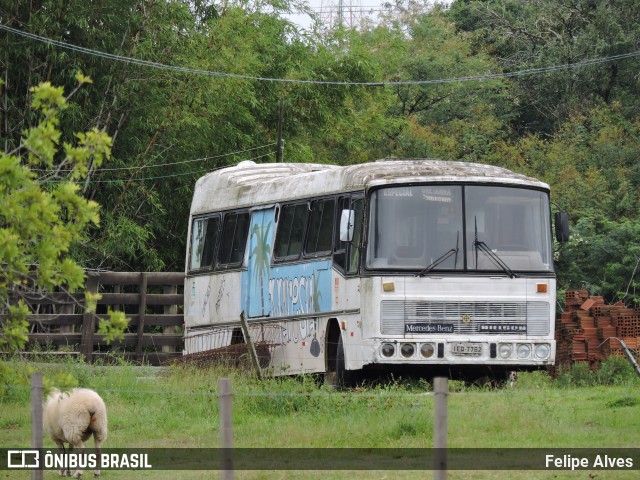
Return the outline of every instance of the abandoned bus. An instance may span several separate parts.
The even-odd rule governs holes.
[[[549,188],[545,183],[505,169],[487,165],[423,159],[417,160],[386,160],[350,166],[281,163],[259,164],[248,161],[210,173],[197,180],[191,207],[185,283],[185,354],[216,355],[231,352],[249,336],[259,352],[261,366],[273,375],[321,372],[343,384],[352,381],[360,372],[372,369],[415,369],[425,374],[467,372],[500,375],[511,370],[554,365],[555,356],[554,330],[556,283],[553,264]]]

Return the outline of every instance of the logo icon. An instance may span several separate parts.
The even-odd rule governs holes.
[[[39,450],[8,450],[8,456],[7,465],[9,469],[35,469],[39,468],[39,460],[40,454]]]
[[[466,324],[470,323],[471,321],[472,320],[470,315],[468,314],[463,314],[461,318],[462,322]]]

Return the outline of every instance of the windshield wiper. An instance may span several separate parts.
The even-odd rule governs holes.
[[[454,269],[457,262],[457,256],[459,249],[458,244],[459,246],[459,232],[457,232],[456,247],[451,249],[435,260],[429,265],[416,275],[416,277],[420,277],[426,274],[455,254],[456,256],[454,262]]]
[[[478,251],[482,251],[484,253],[492,260],[494,264],[500,268],[511,278],[516,278],[519,276],[510,269],[506,263],[492,250],[488,246],[485,242],[478,240],[477,219],[475,217],[475,239],[473,245],[476,250],[476,270],[478,267]]]

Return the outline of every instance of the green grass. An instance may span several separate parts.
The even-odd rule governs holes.
[[[37,365],[47,378],[76,378],[78,385],[96,389],[105,399],[109,415],[109,437],[105,448],[179,447],[210,448],[219,446],[217,382],[222,375],[232,380],[234,447],[432,448],[434,398],[429,394],[430,386],[426,381],[400,381],[343,392],[317,386],[312,377],[270,379],[260,382],[243,372],[186,368],[157,369],[124,365],[115,367],[91,366],[69,360],[62,363]],[[451,447],[480,448],[573,448],[638,447],[640,427],[640,381],[623,361],[603,367],[613,375],[587,374],[579,368],[554,380],[542,372],[520,374],[515,389],[468,388],[459,382],[450,382],[448,401],[448,442]],[[27,385],[5,389],[0,401],[0,447],[27,447],[30,441],[30,413],[29,390]],[[235,477],[242,479],[317,478],[325,479],[404,478],[432,478],[431,472],[413,471],[267,471],[239,471]],[[611,471],[577,472],[553,471],[507,472],[449,471],[448,479],[486,478],[491,479],[523,478],[546,479],[630,479],[638,476],[636,472]],[[218,472],[172,471],[135,472],[105,471],[104,478],[218,478]],[[29,478],[25,473],[0,471],[0,479]],[[56,472],[45,472],[45,478],[57,478]],[[45,448],[53,447],[51,440],[45,437]]]

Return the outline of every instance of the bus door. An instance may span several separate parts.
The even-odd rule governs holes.
[[[358,276],[360,269],[361,248],[364,210],[364,201],[361,195],[346,195],[339,197],[335,228],[335,246],[333,254],[333,264],[335,269],[333,289],[334,307],[338,310],[360,309],[360,281]],[[351,241],[341,241],[340,236],[341,215],[346,209],[353,213],[353,236]]]
[[[270,208],[252,211],[248,246],[247,269],[243,274],[243,296],[244,310],[250,318],[267,316],[271,315],[271,304],[269,292],[269,284],[271,264],[271,255],[275,230],[275,208]]]

